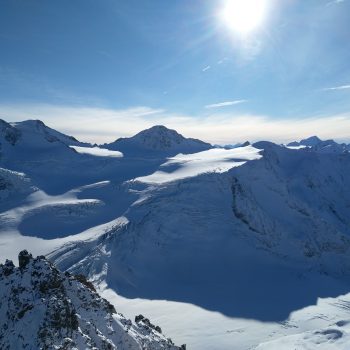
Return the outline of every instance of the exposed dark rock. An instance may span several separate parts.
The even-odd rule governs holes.
[[[30,261],[32,258],[33,260],[32,254],[29,254],[27,250],[24,250],[20,252],[18,258],[19,262],[19,266],[21,269],[25,268]]]
[[[25,314],[25,313],[33,308],[33,305],[28,305],[30,304],[26,305],[25,305],[22,310],[18,313],[17,317],[19,318],[17,319],[21,319]]]
[[[0,264],[0,273],[1,275],[1,271],[4,275],[4,276],[8,276],[12,273],[13,273],[15,266],[11,260],[7,260],[6,258],[5,264]]]
[[[96,290],[94,286],[91,282],[87,280],[85,276],[81,274],[76,274],[78,275],[74,275],[73,278],[74,278],[79,281],[79,282],[83,284],[88,288],[94,292],[96,292]]]
[[[145,318],[144,316],[140,314],[141,315],[135,316],[135,322],[137,323],[141,321]]]
[[[150,329],[152,329],[158,332],[158,333],[162,333],[162,331],[160,327],[155,325],[151,323],[149,319],[144,317],[144,316],[140,314],[141,315],[135,316],[135,322],[138,324],[140,324]]]

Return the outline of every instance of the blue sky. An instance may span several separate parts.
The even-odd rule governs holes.
[[[0,0],[0,116],[6,120],[12,121],[38,117],[53,126],[87,140],[100,142],[131,134],[145,127],[161,123],[193,136],[220,143],[267,138],[280,141],[303,137],[310,133],[317,133],[322,137],[331,137],[341,140],[350,140],[350,1],[344,0],[263,0],[269,5],[262,23],[251,32],[243,34],[234,30],[223,20],[222,12],[229,0],[120,1],[116,0]]]

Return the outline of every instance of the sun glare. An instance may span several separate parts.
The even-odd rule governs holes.
[[[221,16],[226,25],[232,30],[237,33],[244,35],[246,35],[255,30],[262,24],[266,16],[268,0],[227,0],[224,5]]]

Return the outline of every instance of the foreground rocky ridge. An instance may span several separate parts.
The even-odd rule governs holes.
[[[0,314],[6,316],[0,318],[0,349],[7,349],[166,349],[173,350],[180,349],[162,335],[160,328],[151,324],[148,319],[138,317],[136,325],[122,315],[116,312],[114,306],[97,294],[92,284],[86,280],[84,276],[75,276],[68,273],[62,273],[42,255],[34,259],[27,251],[22,251],[19,255],[19,267],[15,267],[12,261],[6,260],[5,264],[0,264]]]

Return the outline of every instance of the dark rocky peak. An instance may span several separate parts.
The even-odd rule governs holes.
[[[27,250],[24,250],[20,252],[18,258],[19,262],[19,266],[21,269],[25,268],[32,259],[33,259],[32,254],[29,254]]]

